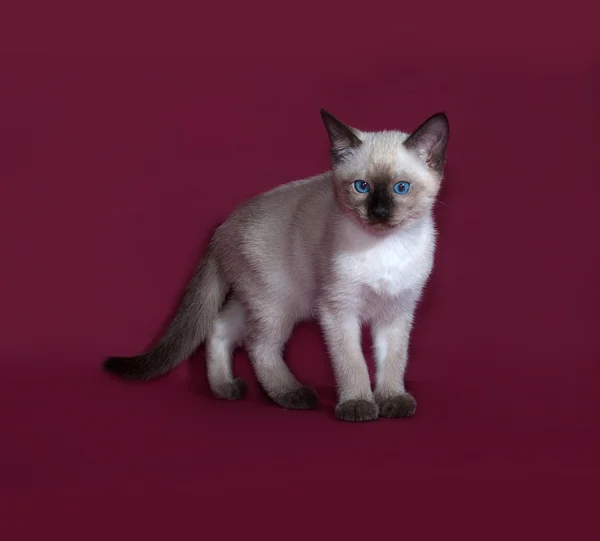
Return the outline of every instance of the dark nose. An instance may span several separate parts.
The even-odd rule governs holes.
[[[378,205],[372,209],[372,216],[378,219],[386,219],[389,215],[389,207],[385,206]]]

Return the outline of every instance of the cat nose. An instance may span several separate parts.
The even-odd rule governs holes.
[[[372,210],[372,214],[375,218],[380,219],[384,219],[388,217],[389,215],[389,208],[386,206],[377,206]]]

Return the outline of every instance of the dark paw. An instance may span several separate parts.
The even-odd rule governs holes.
[[[378,418],[379,410],[378,406],[375,402],[371,402],[366,400],[350,400],[339,404],[335,407],[335,415],[339,420],[353,422],[360,422],[376,420]]]
[[[220,398],[228,400],[239,400],[245,398],[247,391],[247,384],[243,379],[238,377],[233,380],[234,381],[219,384],[213,391],[215,395],[216,395]]]
[[[285,409],[315,409],[318,404],[318,396],[312,388],[306,387],[300,387],[300,388],[283,394],[277,397],[276,402]]]
[[[401,418],[413,416],[416,410],[417,405],[415,399],[408,393],[405,393],[380,401],[380,414],[382,417],[393,418]]]

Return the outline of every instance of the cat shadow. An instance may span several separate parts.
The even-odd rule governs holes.
[[[208,382],[204,352],[200,352],[190,357],[187,362],[189,374],[188,379],[188,391],[195,395],[205,398],[214,397],[210,388]]]

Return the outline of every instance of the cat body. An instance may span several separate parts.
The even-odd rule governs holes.
[[[225,399],[242,398],[246,384],[232,373],[232,355],[236,346],[246,348],[259,382],[270,398],[284,408],[314,409],[318,399],[314,390],[301,384],[288,369],[281,354],[296,323],[316,318],[320,323],[334,369],[338,393],[337,418],[348,421],[368,421],[380,416],[401,417],[413,415],[417,403],[404,389],[404,375],[414,311],[434,264],[435,232],[432,209],[441,182],[448,131],[446,116],[436,114],[411,135],[400,132],[364,133],[343,124],[326,112],[321,112],[331,141],[333,171],[279,186],[240,205],[215,232],[197,272],[187,288],[178,312],[162,340],[145,354],[129,358],[109,358],[104,368],[127,379],[148,379],[166,373],[205,342],[209,384],[214,394]],[[361,345],[361,325],[371,326],[377,366],[375,390],[371,385]]]

